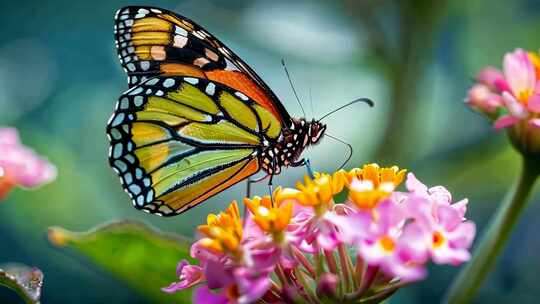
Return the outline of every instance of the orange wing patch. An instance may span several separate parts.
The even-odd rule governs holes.
[[[247,96],[254,100],[263,107],[272,113],[277,119],[281,121],[281,117],[273,102],[269,98],[265,92],[255,83],[254,83],[250,77],[239,71],[217,70],[205,72],[208,79],[221,83],[243,93]]]

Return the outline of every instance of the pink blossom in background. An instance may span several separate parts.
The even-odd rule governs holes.
[[[527,52],[519,48],[504,55],[501,71],[493,67],[486,67],[479,72],[476,78],[477,82],[468,91],[467,102],[470,107],[487,116],[493,123],[494,129],[508,129],[512,140],[520,149],[528,153],[540,153],[540,56],[535,52]]]
[[[34,188],[49,182],[56,178],[56,167],[41,157],[36,154],[29,148],[23,145],[20,141],[17,130],[13,128],[0,128],[0,199],[5,197],[13,187],[18,186],[26,188]]]

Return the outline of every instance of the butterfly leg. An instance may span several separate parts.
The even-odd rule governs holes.
[[[296,161],[290,164],[292,165],[289,166],[294,167],[298,167],[306,165],[306,161],[303,157],[302,159]]]
[[[251,190],[252,184],[257,183],[262,181],[270,176],[269,174],[268,174],[261,177],[260,178],[254,179],[251,177],[250,176],[247,180],[246,189],[246,197],[251,197]]]
[[[310,161],[311,160],[302,158],[302,159],[292,163],[291,166],[291,167],[295,167],[306,166],[307,172],[310,178],[314,178],[314,174],[312,169],[311,166]]]

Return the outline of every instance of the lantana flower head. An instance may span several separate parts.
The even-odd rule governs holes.
[[[540,61],[539,54],[535,52],[528,52],[521,49],[517,49],[513,52],[505,54],[503,61],[503,67],[502,72],[493,67],[488,67],[481,70],[476,78],[477,82],[468,92],[467,103],[476,110],[484,114],[493,121],[494,129],[508,129],[512,141],[519,151],[529,154],[540,154]]]
[[[247,213],[241,218],[235,201],[222,214],[208,216],[207,224],[199,227],[204,237],[192,245],[191,256],[199,261],[198,265],[190,265],[181,260],[177,270],[179,280],[163,290],[169,292],[195,287],[193,302],[198,303],[285,303],[318,303],[322,300],[332,302],[357,302],[369,298],[370,303],[382,302],[400,287],[426,277],[426,264],[431,260],[438,264],[459,265],[469,259],[469,250],[475,233],[474,224],[465,218],[467,200],[452,203],[451,192],[440,186],[428,188],[412,174],[407,174],[406,191],[399,191],[398,187],[405,177],[405,171],[396,167],[382,168],[374,163],[347,172],[342,170],[332,174],[318,173],[311,177],[306,177],[304,183],[298,183],[296,188],[279,188],[270,196],[246,198]],[[344,202],[335,198],[344,191],[349,192]]]
[[[26,188],[33,188],[49,182],[55,179],[56,175],[56,168],[46,160],[37,155],[29,148],[23,145],[20,141],[17,130],[13,128],[0,128],[0,199],[4,198],[13,187],[18,186]]]

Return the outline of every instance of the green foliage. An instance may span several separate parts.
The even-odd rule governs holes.
[[[43,282],[43,274],[39,269],[20,264],[11,263],[9,264],[0,265],[0,284],[13,290],[27,303],[40,303],[41,289]]]
[[[177,235],[166,234],[141,222],[125,220],[114,222],[99,226],[86,232],[72,232],[59,227],[49,227],[49,239],[52,244],[58,247],[67,248],[89,259],[118,278],[124,281],[136,291],[154,302],[165,303],[191,303],[190,291],[176,293],[171,295],[163,292],[161,288],[167,286],[172,282],[178,280],[175,274],[176,265],[180,259],[189,259],[189,241]]]

